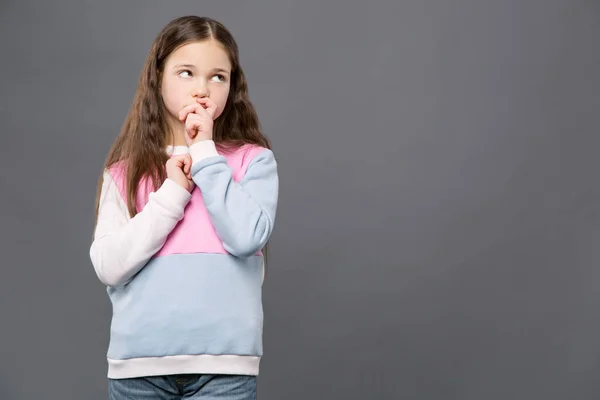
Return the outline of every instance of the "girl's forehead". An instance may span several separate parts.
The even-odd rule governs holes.
[[[205,67],[226,69],[230,69],[230,63],[229,56],[222,44],[214,40],[208,40],[204,41],[187,43],[181,46],[172,52],[168,57],[167,64],[186,64],[195,65],[199,67]]]

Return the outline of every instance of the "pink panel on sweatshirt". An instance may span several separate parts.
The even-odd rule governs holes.
[[[155,257],[173,254],[210,253],[228,254],[216,232],[204,203],[200,189],[196,187],[192,192],[192,197],[185,210],[184,217],[171,232],[162,248],[153,256]],[[239,182],[243,178],[250,163],[264,148],[253,145],[246,145],[233,152],[219,153],[227,158],[227,163],[232,170],[234,181]],[[123,163],[118,163],[109,169],[111,174],[117,184],[122,197],[126,200],[125,191],[125,169]],[[148,179],[144,179],[139,185],[136,210],[141,211],[147,202],[149,193],[153,190]]]

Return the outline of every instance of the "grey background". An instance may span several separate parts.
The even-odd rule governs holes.
[[[156,33],[172,18],[189,13],[212,16],[226,24],[237,38],[252,97],[280,163],[281,199],[265,293],[265,351],[259,383],[260,399],[546,399],[598,399],[600,395],[600,192],[598,183],[600,110],[600,3],[596,0],[396,0],[368,2],[285,0],[197,2],[133,1],[121,2],[4,0],[0,4],[0,176],[1,182],[0,399],[106,399],[105,359],[111,310],[104,288],[95,276],[88,255],[92,231],[95,184],[106,154],[126,115],[145,56]]]

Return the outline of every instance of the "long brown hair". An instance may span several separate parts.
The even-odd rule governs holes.
[[[222,149],[240,146],[244,144],[254,144],[271,149],[270,140],[262,134],[259,121],[255,110],[249,99],[246,79],[239,62],[238,46],[231,33],[219,22],[207,17],[185,16],[174,19],[166,25],[154,40],[141,74],[133,102],[125,121],[120,134],[112,146],[106,159],[104,168],[108,168],[118,162],[124,162],[126,173],[126,182],[127,206],[131,218],[137,213],[136,206],[137,188],[143,178],[148,178],[156,190],[166,178],[164,166],[168,158],[164,148],[175,139],[169,129],[167,120],[168,112],[164,104],[160,90],[164,65],[167,58],[172,52],[187,43],[212,39],[221,43],[228,53],[232,65],[229,96],[223,112],[214,122],[213,137],[216,144]],[[96,202],[96,219],[98,211],[102,181],[102,175],[98,183]]]
[[[136,202],[137,190],[142,179],[148,179],[156,190],[166,180],[165,164],[169,157],[164,148],[175,141],[167,123],[168,112],[163,101],[160,89],[165,62],[169,55],[178,48],[188,43],[212,39],[218,41],[227,51],[231,63],[230,90],[225,108],[220,116],[214,121],[213,138],[218,148],[225,150],[248,144],[254,144],[271,149],[270,140],[262,134],[256,111],[249,99],[247,82],[239,61],[238,46],[231,33],[219,22],[207,17],[191,16],[183,16],[170,21],[156,37],[152,45],[140,76],[138,86],[132,104],[119,135],[110,150],[105,162],[103,171],[118,162],[124,162],[126,184],[125,188],[127,208],[131,217],[137,215]],[[100,196],[103,180],[101,175],[98,181],[95,210],[97,222]]]

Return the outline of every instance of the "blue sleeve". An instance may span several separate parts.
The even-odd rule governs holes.
[[[272,233],[277,209],[279,184],[278,180],[277,163],[271,150],[265,149],[251,161],[242,180],[238,183],[233,178],[231,169],[223,156],[216,156],[205,158],[193,164],[191,170],[193,180],[200,189],[208,212],[217,234],[221,240],[225,249],[231,254],[238,257],[250,257],[263,248]]]

